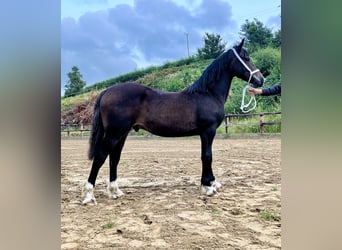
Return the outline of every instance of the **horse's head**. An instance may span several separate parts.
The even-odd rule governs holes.
[[[233,63],[232,64],[233,70],[236,76],[243,80],[247,81],[253,85],[253,87],[260,87],[262,86],[264,82],[264,78],[260,71],[259,71],[251,60],[247,51],[243,48],[244,40],[243,38],[241,42],[239,45],[233,47],[232,51],[234,55],[235,59]]]

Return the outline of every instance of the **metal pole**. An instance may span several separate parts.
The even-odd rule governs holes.
[[[189,33],[187,32],[183,33],[186,35],[187,45],[188,58],[189,56],[190,58],[189,47],[189,41],[188,37]]]

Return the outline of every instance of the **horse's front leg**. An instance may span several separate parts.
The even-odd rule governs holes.
[[[217,195],[219,190],[222,186],[219,182],[215,181],[215,178],[213,174],[212,167],[212,146],[214,138],[216,133],[216,129],[210,129],[200,135],[201,139],[201,154],[202,166],[201,189],[201,193],[209,196],[213,195]]]

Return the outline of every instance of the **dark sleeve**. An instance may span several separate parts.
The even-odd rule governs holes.
[[[266,96],[277,95],[277,94],[281,95],[281,85],[279,84],[280,85],[270,86],[272,87],[262,89],[262,93],[261,96]]]

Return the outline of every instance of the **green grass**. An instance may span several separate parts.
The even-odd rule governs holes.
[[[213,215],[221,215],[222,213],[222,211],[221,210],[217,208],[213,208],[211,212]]]
[[[83,103],[84,102],[90,99],[92,96],[97,95],[102,91],[100,90],[96,90],[89,92],[74,96],[65,98],[61,98],[61,111],[67,111],[71,109],[77,104]]]
[[[109,229],[114,227],[115,223],[111,221],[101,226],[102,229]]]
[[[278,221],[280,220],[280,216],[276,214],[276,212],[267,208],[260,212],[260,214],[261,218],[267,221]]]

